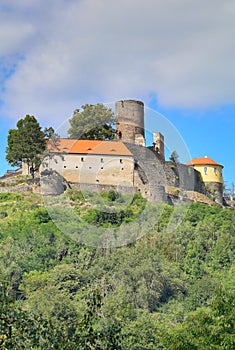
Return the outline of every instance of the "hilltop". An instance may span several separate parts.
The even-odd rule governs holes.
[[[48,128],[43,132],[35,117],[29,115],[17,122],[17,129],[10,129],[6,156],[11,165],[20,165],[21,175],[30,176],[38,180],[29,182],[24,178],[8,179],[9,174],[2,178],[1,191],[25,191],[30,190],[47,195],[61,195],[68,188],[98,192],[106,192],[113,190],[125,194],[139,193],[151,203],[165,203],[173,205],[177,204],[181,201],[197,201],[211,204],[216,203],[221,206],[226,205],[223,196],[224,187],[222,174],[223,166],[207,156],[194,158],[185,164],[180,163],[177,152],[173,151],[168,162],[165,158],[165,137],[160,131],[153,131],[153,146],[146,146],[144,103],[136,100],[122,100],[115,103],[115,117],[113,111],[101,104],[82,106],[83,111],[75,110],[73,116],[70,121],[71,127],[68,131],[70,138],[61,138],[55,134],[52,127]],[[155,126],[161,130],[161,125]]]

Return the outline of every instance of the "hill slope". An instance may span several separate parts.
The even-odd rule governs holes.
[[[172,231],[166,229],[173,208],[165,204],[158,222],[141,238],[125,247],[104,249],[86,246],[71,239],[55,225],[43,204],[40,196],[30,193],[0,193],[0,264],[2,281],[7,281],[7,290],[13,298],[14,307],[39,316],[47,322],[59,344],[59,329],[63,329],[64,339],[63,343],[64,349],[78,349],[77,342],[94,337],[95,348],[106,349],[148,349],[233,349],[235,344],[234,335],[234,296],[235,278],[234,274],[235,220],[235,212],[199,203],[191,204],[182,223]],[[68,191],[66,195],[69,202],[85,221],[104,228],[117,227],[123,222],[133,222],[146,206],[146,201],[137,195],[129,205],[119,221],[112,216],[103,217],[98,215],[93,202],[85,204],[80,192]],[[90,319],[86,317],[89,304],[89,295],[93,295],[97,302],[92,310],[94,318]],[[107,335],[99,336],[112,325],[110,338],[114,339],[117,333],[116,345],[109,345]],[[105,199],[111,203],[120,200],[120,195],[110,192]],[[12,337],[16,336],[18,343],[23,333],[16,333],[18,323],[14,323]],[[0,337],[1,347],[6,341],[3,325]],[[92,324],[93,334],[89,333],[84,318]],[[92,345],[83,345],[82,349],[92,349]],[[50,349],[45,345],[34,349]],[[157,210],[152,206],[148,206],[149,210]],[[178,213],[184,208],[178,207]]]

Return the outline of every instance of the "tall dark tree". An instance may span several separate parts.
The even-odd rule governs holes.
[[[178,153],[174,150],[171,154],[170,158],[168,159],[171,161],[175,163],[178,163],[179,161],[179,157]]]
[[[55,131],[53,127],[47,127],[45,128],[44,129],[44,133],[45,137],[50,138],[54,136],[55,135]]]
[[[70,120],[71,127],[68,131],[70,138],[79,139],[109,140],[114,139],[115,135],[115,131],[113,127],[115,120],[114,114],[111,108],[109,108],[100,103],[95,105],[87,104],[82,106],[82,112],[78,109],[75,110],[73,116]]]
[[[37,171],[41,163],[42,155],[46,148],[45,134],[42,130],[37,120],[34,116],[26,115],[25,119],[20,119],[17,123],[17,129],[10,129],[8,135],[8,145],[6,151],[6,159],[10,165],[15,166],[22,166],[22,162],[25,162],[27,164],[29,171],[33,179],[36,170]]]

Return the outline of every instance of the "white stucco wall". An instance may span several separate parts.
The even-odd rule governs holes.
[[[129,186],[133,185],[134,171],[134,161],[132,156],[121,156],[81,154],[56,154],[45,158],[41,168],[43,170],[44,168],[55,170],[63,176],[67,181],[85,183],[115,185],[125,185]]]

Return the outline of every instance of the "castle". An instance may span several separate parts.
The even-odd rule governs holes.
[[[58,139],[55,144],[48,142],[48,153],[44,160],[40,169],[42,173],[41,179],[45,193],[53,194],[53,186],[43,174],[48,175],[48,171],[55,171],[73,187],[80,189],[90,188],[96,191],[104,191],[112,188],[125,193],[133,193],[138,191],[152,203],[161,201],[170,203],[182,190],[185,195],[194,192],[209,195],[219,204],[223,205],[223,189],[222,166],[208,157],[196,158],[185,164],[165,160],[164,143],[164,137],[159,131],[153,133],[153,146],[146,147],[144,117],[144,103],[136,100],[117,101],[115,105],[116,115],[116,140],[112,141],[86,140],[76,140],[64,138]]]

